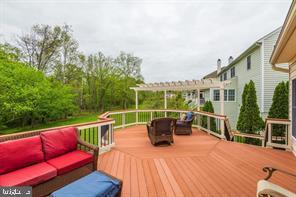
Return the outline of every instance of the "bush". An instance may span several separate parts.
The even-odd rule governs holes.
[[[204,105],[202,110],[206,112],[214,113],[214,109],[211,101],[206,101]],[[215,132],[217,131],[216,126],[215,118],[210,118],[210,130]],[[207,117],[205,116],[203,116],[201,120],[203,121],[201,123],[202,127],[207,128]]]
[[[4,52],[2,51],[0,62],[0,82],[1,80],[0,89],[0,125],[17,126],[33,125],[39,122],[43,122],[54,119],[64,118],[73,113],[76,109],[73,101],[75,96],[70,88],[65,86],[53,79],[48,78],[41,72],[22,63],[5,58]]]
[[[237,125],[237,129],[243,133],[256,134],[264,128],[264,123],[260,115],[259,106],[258,108],[255,86],[254,82],[251,80],[245,87],[242,96],[242,104]],[[248,143],[257,144],[256,139],[254,139],[246,138],[246,143]]]
[[[289,86],[288,82],[280,82],[276,87],[274,93],[272,101],[273,101],[268,115],[269,118],[273,118],[288,119],[288,114],[289,108],[288,110],[289,102]],[[284,136],[285,127],[287,126],[283,125],[272,125],[272,131],[274,135],[279,136]]]

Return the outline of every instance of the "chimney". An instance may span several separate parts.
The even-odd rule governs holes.
[[[221,72],[221,59],[218,59],[217,62],[217,74]]]
[[[233,60],[233,57],[231,55],[228,59],[228,64],[231,64]]]

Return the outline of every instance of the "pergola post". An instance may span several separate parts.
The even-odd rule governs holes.
[[[167,92],[168,91],[164,90],[164,109],[167,110]],[[165,117],[167,117],[167,113],[165,110]]]
[[[224,115],[224,86],[223,86],[221,87],[220,88],[220,106],[221,104],[220,109],[220,114],[223,115]],[[225,138],[224,129],[224,120],[221,120],[220,123],[221,136],[224,138]]]
[[[200,89],[197,89],[197,110],[200,111]]]
[[[136,123],[138,123],[138,92],[139,91],[135,90],[135,95],[136,99],[135,97],[136,109]]]

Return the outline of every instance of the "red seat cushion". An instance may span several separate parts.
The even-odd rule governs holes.
[[[34,164],[39,163],[44,161],[44,155],[42,151],[42,147],[41,140],[39,136],[33,136],[35,137],[31,137],[20,139],[7,141],[0,143],[0,174],[8,173],[9,172]]]
[[[76,129],[73,127],[68,127],[70,128],[66,128],[55,130],[44,132],[42,132],[40,136],[41,136],[45,158],[47,160],[51,159],[77,149],[77,138]]]
[[[46,181],[57,176],[57,171],[54,167],[44,162],[33,165],[11,172],[1,175],[0,176],[0,186],[33,186],[35,185]]]
[[[48,163],[56,168],[57,170],[58,175],[64,174],[65,173],[83,166],[91,162],[92,162],[93,158],[91,154],[78,150],[74,150],[76,151],[73,151],[55,158],[48,160],[47,163]]]

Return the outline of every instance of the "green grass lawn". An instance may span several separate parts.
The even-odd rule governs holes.
[[[87,122],[96,121],[98,118],[98,114],[86,114],[88,115],[83,115],[69,118],[64,120],[60,120],[46,123],[47,124],[40,124],[33,127],[33,128],[29,126],[24,127],[10,128],[0,130],[0,134],[8,134],[25,131],[35,130],[48,128],[62,126],[74,124],[84,123]]]

